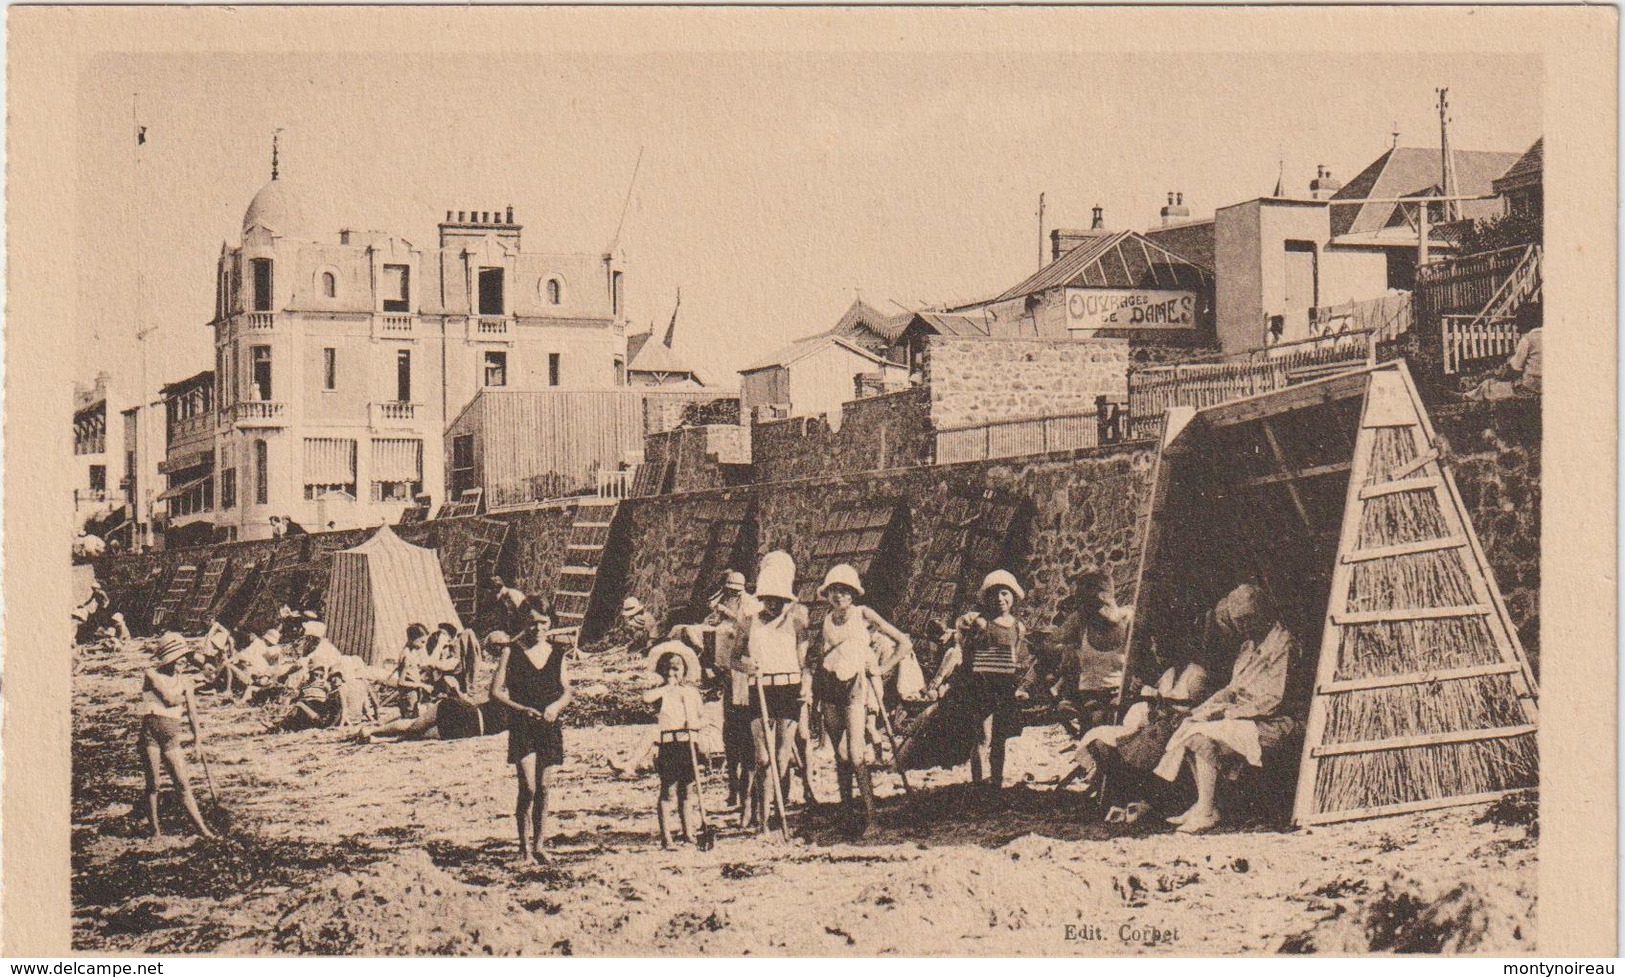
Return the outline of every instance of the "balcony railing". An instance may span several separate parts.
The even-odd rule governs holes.
[[[248,331],[264,331],[273,329],[275,322],[275,312],[249,312],[244,315],[242,320],[244,329]]]
[[[267,401],[243,401],[233,405],[229,410],[230,422],[241,427],[280,427],[286,425],[287,405],[281,402]]]
[[[168,442],[172,444],[205,433],[212,432],[216,424],[216,413],[212,409],[190,417],[178,419],[171,424],[168,434]]]
[[[619,500],[630,499],[634,472],[630,470],[608,470],[600,469],[597,473],[597,495],[601,498]]]
[[[387,314],[375,318],[376,335],[390,337],[407,337],[413,335],[414,329],[414,315]]]
[[[503,317],[490,317],[482,316],[469,320],[469,330],[472,338],[506,338],[510,332],[510,319]]]
[[[410,427],[416,424],[418,411],[421,405],[408,402],[375,402],[370,405],[371,409],[371,425],[375,428],[400,427]]]

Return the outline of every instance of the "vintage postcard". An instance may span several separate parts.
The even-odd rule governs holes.
[[[1592,956],[1616,953],[1614,474],[1616,12],[1611,8],[35,8],[10,10],[6,373],[5,952],[12,955],[1199,956],[1387,953]]]

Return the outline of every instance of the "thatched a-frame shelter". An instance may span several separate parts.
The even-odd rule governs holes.
[[[1404,364],[1390,363],[1191,413],[1172,414],[1154,485],[1125,679],[1153,680],[1164,665],[1204,657],[1199,619],[1227,589],[1247,579],[1266,587],[1314,663],[1314,693],[1298,769],[1266,771],[1265,788],[1296,789],[1292,820],[1300,826],[1483,801],[1538,784],[1536,685],[1449,469],[1441,462],[1426,413]]]

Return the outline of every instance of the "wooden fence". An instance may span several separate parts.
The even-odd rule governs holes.
[[[1457,258],[1426,265],[1418,270],[1414,294],[1420,310],[1436,315],[1448,313],[1475,313],[1485,308],[1505,281],[1513,274],[1528,255],[1531,246],[1516,246]]]
[[[1368,330],[1323,336],[1226,357],[1219,362],[1189,363],[1132,370],[1129,376],[1129,396],[1130,430],[1133,437],[1154,436],[1161,430],[1161,420],[1170,407],[1185,406],[1199,409],[1276,390],[1371,362],[1376,334]]]
[[[940,429],[936,432],[935,463],[944,464],[1037,454],[1098,446],[1101,442],[1098,411],[996,421],[983,424]]]
[[[1515,320],[1510,317],[1487,318],[1475,315],[1441,315],[1444,357],[1444,370],[1447,375],[1454,375],[1465,366],[1480,362],[1507,358],[1514,352],[1519,336]]]

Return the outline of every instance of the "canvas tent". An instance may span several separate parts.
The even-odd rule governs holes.
[[[371,666],[400,657],[408,625],[417,621],[431,628],[444,621],[462,626],[446,586],[435,551],[404,542],[387,526],[383,526],[371,537],[354,548],[333,553],[326,602],[330,639],[344,654],[360,656]]]
[[[1440,458],[1424,407],[1403,364],[1389,363],[1194,412],[1171,413],[1154,483],[1124,681],[1152,681],[1166,665],[1205,658],[1200,616],[1235,584],[1249,580],[1266,587],[1304,648],[1315,683],[1301,757],[1295,766],[1264,772],[1263,787],[1293,792],[1293,822],[1306,825],[1477,802],[1538,784],[1536,685],[1448,467]]]

